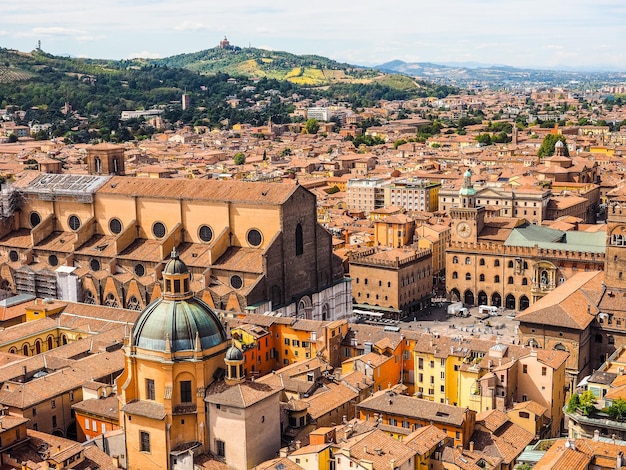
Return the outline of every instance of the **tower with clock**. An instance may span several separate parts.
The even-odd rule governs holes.
[[[469,169],[463,174],[464,180],[463,184],[459,192],[459,198],[460,202],[459,206],[451,209],[450,213],[452,220],[452,232],[451,237],[453,241],[471,241],[476,242],[481,231],[484,225],[485,209],[483,206],[476,206],[476,192],[471,181],[472,173]]]

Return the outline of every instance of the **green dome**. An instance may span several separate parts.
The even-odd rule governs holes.
[[[466,188],[467,187],[462,187],[459,191],[460,196],[471,196],[476,194],[476,190],[472,187]]]
[[[168,348],[167,342],[169,338],[169,349],[172,353],[180,351],[194,351],[196,346],[196,337],[198,337],[201,351],[219,345],[227,340],[225,331],[219,319],[207,304],[194,297],[183,300],[171,300],[160,297],[147,306],[136,322],[133,328],[133,346],[153,351],[166,352]]]
[[[180,260],[176,251],[174,248],[171,255],[171,259],[167,263],[163,271],[164,274],[170,274],[175,275],[180,274],[184,274],[189,272],[187,267],[185,263]]]
[[[227,351],[225,357],[226,360],[231,361],[243,361],[244,357],[243,353],[240,349],[235,346],[231,346]]]

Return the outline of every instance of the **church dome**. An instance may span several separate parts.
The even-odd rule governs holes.
[[[225,360],[230,361],[243,361],[244,357],[243,353],[240,349],[235,346],[231,346],[227,351],[225,356]]]
[[[153,351],[164,352],[194,351],[196,347],[196,337],[198,338],[200,350],[205,350],[223,343],[227,340],[225,331],[218,318],[206,303],[194,297],[184,300],[167,300],[160,297],[146,307],[136,322],[133,328],[133,346]]]
[[[171,257],[163,271],[164,285],[163,295],[149,304],[141,314],[134,325],[132,335],[132,345],[147,350],[162,352],[171,352],[205,350],[223,343],[227,340],[225,331],[218,317],[206,303],[195,297],[190,289],[191,274],[183,261],[179,259],[176,250],[173,250]]]
[[[172,258],[168,262],[163,270],[163,274],[184,274],[189,272],[187,267],[185,263],[180,260],[177,255],[175,249],[172,254]]]

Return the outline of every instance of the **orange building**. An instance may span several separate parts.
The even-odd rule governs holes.
[[[77,438],[78,442],[84,442],[95,438],[110,431],[119,429],[119,402],[117,396],[112,394],[113,390],[112,385],[91,381],[83,385],[83,401],[72,405],[76,420]]]
[[[390,426],[412,430],[431,424],[445,432],[447,436],[453,440],[454,446],[468,446],[473,431],[477,413],[471,410],[398,394],[392,390],[386,390],[376,393],[371,397],[356,405],[359,419],[377,422]]]

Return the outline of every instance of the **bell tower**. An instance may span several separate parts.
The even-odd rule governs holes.
[[[605,264],[605,283],[608,288],[626,290],[626,197],[623,196],[611,202],[607,209],[607,238]]]
[[[459,192],[459,206],[451,209],[450,213],[452,220],[452,240],[459,241],[469,241],[476,242],[481,231],[484,226],[485,207],[476,205],[476,191],[471,181],[472,173],[469,169],[463,174],[463,184]]]
[[[121,176],[125,175],[124,147],[117,145],[106,143],[101,143],[88,148],[87,153],[87,159],[88,173],[92,175],[114,175]]]

